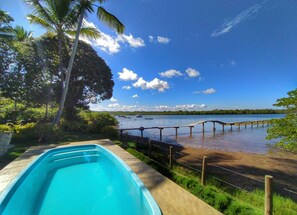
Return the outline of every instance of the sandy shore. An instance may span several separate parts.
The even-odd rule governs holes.
[[[177,161],[195,166],[200,167],[201,159],[205,156],[209,157],[207,160],[210,165],[210,171],[220,178],[223,178],[236,185],[248,189],[253,189],[257,187],[264,187],[265,184],[257,181],[264,181],[264,175],[270,175],[274,177],[274,184],[277,191],[284,195],[288,195],[291,193],[286,191],[286,189],[296,192],[291,197],[297,200],[297,154],[291,154],[293,153],[275,151],[265,154],[257,154],[238,152],[227,152],[218,150],[204,149],[200,149],[188,147],[185,147],[179,151],[185,156],[178,156]],[[227,171],[221,168],[216,167],[211,165],[216,165],[231,170],[231,171]],[[241,176],[231,172],[235,171],[247,177],[247,178]],[[257,180],[248,180],[252,178]]]

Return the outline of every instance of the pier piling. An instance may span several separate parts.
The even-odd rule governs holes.
[[[194,126],[189,126],[190,130],[190,138],[192,138],[192,130]]]
[[[178,134],[178,128],[180,127],[174,127],[175,129],[175,134],[177,140]]]
[[[160,127],[159,130],[160,128],[160,140],[162,143],[162,132],[163,128]]]

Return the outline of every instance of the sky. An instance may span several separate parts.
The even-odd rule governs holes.
[[[98,20],[95,14],[90,14],[85,18],[84,25],[98,28],[102,36],[96,40],[85,38],[80,38],[91,44],[100,57],[104,59],[112,71],[115,84],[112,98],[97,104],[90,105],[92,110],[105,111],[128,111],[201,110],[224,109],[251,109],[272,108],[277,99],[287,96],[287,92],[297,88],[297,0],[264,0],[260,1],[252,0],[210,0],[206,1],[198,0],[173,1],[165,0],[110,0],[103,3],[103,7],[118,18],[125,26],[125,32],[121,35],[117,34]],[[31,12],[27,5],[21,0],[0,0],[0,8],[8,12],[15,20],[14,25],[21,25],[34,32],[33,36],[40,36],[46,31],[35,25],[31,25],[26,19],[26,14]]]

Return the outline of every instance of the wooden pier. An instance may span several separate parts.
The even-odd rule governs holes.
[[[163,130],[166,129],[175,129],[175,133],[176,139],[178,136],[178,129],[184,127],[188,127],[189,129],[189,137],[192,138],[193,136],[193,127],[201,125],[202,127],[202,132],[204,136],[205,130],[205,124],[208,123],[213,123],[213,125],[212,130],[214,134],[216,131],[216,126],[217,124],[221,126],[222,126],[222,132],[226,131],[225,130],[225,126],[229,126],[231,131],[233,130],[233,126],[237,126],[238,130],[240,130],[243,125],[245,129],[249,125],[252,129],[255,125],[258,129],[259,126],[264,127],[265,125],[268,126],[271,122],[271,120],[248,121],[238,122],[226,122],[215,120],[206,120],[204,121],[200,121],[192,123],[188,125],[180,126],[150,127],[129,128],[125,128],[117,129],[121,132],[120,133],[122,137],[124,131],[139,130],[141,138],[143,138],[143,134],[145,130],[154,129],[159,129],[160,135],[160,141],[162,141],[163,135]]]

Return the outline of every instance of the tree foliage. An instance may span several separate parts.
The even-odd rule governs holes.
[[[17,62],[22,65],[23,77],[25,85],[26,93],[25,99],[29,102],[39,104],[58,103],[61,95],[60,82],[61,78],[58,70],[60,59],[57,47],[58,47],[58,38],[47,35],[44,36],[33,41],[29,40],[22,42],[15,43],[15,48],[17,51]],[[65,106],[70,117],[73,117],[75,107],[87,106],[91,102],[95,103],[112,97],[114,83],[112,79],[112,74],[110,69],[103,60],[99,57],[94,49],[89,45],[81,41],[80,40],[76,57],[74,62],[73,73],[70,81],[69,94],[68,94]],[[68,62],[73,41],[67,38],[62,54],[62,62]]]
[[[11,22],[13,22],[13,18],[6,13],[5,11],[1,10],[0,11],[0,76],[2,75],[12,61],[11,59],[13,54],[10,47],[11,38],[12,40],[11,34],[13,30],[12,25],[11,27]],[[0,83],[4,81],[0,79]]]
[[[272,127],[268,129],[268,134],[267,139],[274,139],[278,138],[280,139],[278,143],[276,144],[290,151],[296,152],[297,150],[297,89],[294,90],[289,92],[288,93],[288,97],[282,98],[277,100],[276,104],[274,104],[274,106],[281,107],[283,107],[287,109],[287,113],[285,117],[281,119],[277,119],[273,120],[273,122]]]

